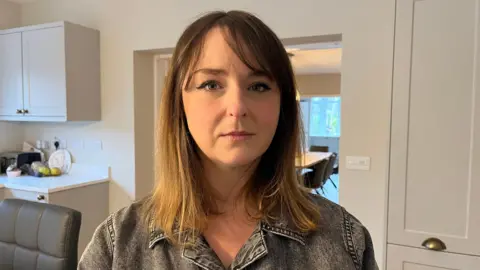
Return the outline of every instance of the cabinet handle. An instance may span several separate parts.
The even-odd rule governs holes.
[[[427,249],[435,251],[442,251],[446,249],[446,246],[444,242],[437,238],[429,238],[424,241],[423,240],[422,246],[426,248]]]
[[[26,110],[23,110],[24,114],[28,114],[29,113],[28,109],[24,109]]]
[[[43,201],[45,198],[45,196],[43,195],[38,195],[37,198],[38,201]]]
[[[17,114],[22,114],[22,111],[24,110],[18,109],[16,111]]]

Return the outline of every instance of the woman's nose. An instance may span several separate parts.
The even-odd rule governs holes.
[[[227,89],[227,92],[225,96],[225,104],[227,107],[227,112],[228,116],[237,117],[237,118],[244,117],[247,115],[247,109],[245,101],[245,90],[238,86],[234,86],[229,89]]]

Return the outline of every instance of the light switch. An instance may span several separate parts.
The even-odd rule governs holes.
[[[370,157],[360,156],[347,156],[346,159],[346,168],[352,170],[366,170],[366,171],[370,170]]]

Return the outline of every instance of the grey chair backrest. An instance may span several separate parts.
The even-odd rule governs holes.
[[[15,270],[46,269],[50,270],[65,269],[76,269],[77,261],[78,240],[81,223],[81,213],[75,210],[60,206],[16,199],[6,199],[0,202],[0,269],[5,270]]]
[[[312,145],[309,147],[309,151],[312,152],[329,152],[329,147],[327,146]]]
[[[324,177],[325,179],[325,181],[330,178],[330,177],[333,173],[334,167],[337,159],[337,155],[336,153],[332,153],[329,158],[328,161],[326,168]]]

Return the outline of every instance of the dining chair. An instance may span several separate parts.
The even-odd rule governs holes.
[[[329,161],[328,159],[324,159],[315,165],[313,171],[311,172],[307,172],[304,176],[304,182],[306,187],[312,189],[314,189],[317,194],[319,194],[318,190],[319,188],[323,190],[323,186],[326,180],[324,176],[325,176],[325,173],[326,167]]]
[[[337,188],[336,184],[335,184],[331,178],[331,175],[334,174],[335,166],[337,159],[337,153],[333,152],[329,157],[327,161],[324,178],[325,178],[325,182],[328,180],[330,180],[334,187]]]
[[[6,199],[0,202],[0,269],[5,270],[32,270],[36,269],[63,270],[76,269],[77,265],[78,238],[81,225],[81,213],[75,210],[56,205],[16,199]]]

